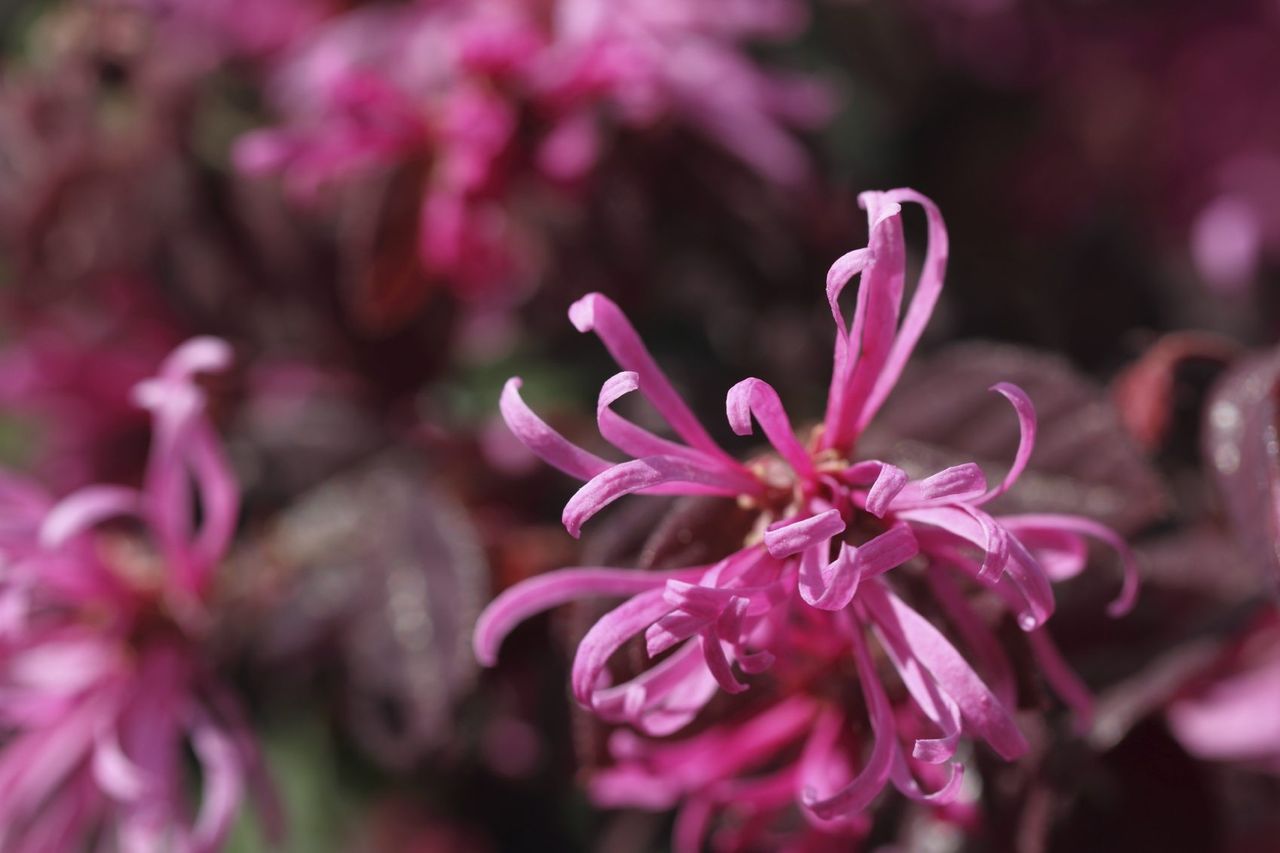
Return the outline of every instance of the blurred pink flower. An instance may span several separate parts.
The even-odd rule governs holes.
[[[1021,442],[1008,473],[993,487],[973,462],[915,479],[889,462],[856,458],[856,441],[890,393],[923,331],[943,285],[948,248],[945,226],[932,201],[909,189],[863,194],[870,227],[869,245],[837,260],[827,278],[827,296],[837,328],[833,378],[824,422],[803,441],[793,430],[776,390],[758,378],[746,379],[727,392],[727,416],[734,433],[747,436],[758,422],[774,452],[741,464],[719,447],[676,392],[616,305],[600,294],[589,294],[569,309],[575,327],[596,333],[623,370],[603,384],[596,415],[603,438],[634,459],[616,464],[572,444],[536,416],[521,399],[519,378],[508,381],[500,405],[509,427],[529,448],[558,469],[587,481],[563,509],[563,524],[576,537],[585,521],[625,494],[721,495],[759,513],[754,530],[741,549],[713,564],[662,572],[590,567],[564,569],[523,582],[501,594],[478,620],[474,647],[481,662],[493,664],[502,639],[518,623],[536,612],[588,596],[632,596],[597,622],[580,643],[571,678],[576,701],[605,721],[633,726],[615,733],[610,748],[616,764],[596,774],[591,789],[598,803],[661,809],[683,804],[676,837],[682,849],[696,849],[715,812],[729,809],[755,835],[747,846],[763,844],[771,822],[799,798],[809,826],[821,834],[859,834],[866,809],[887,783],[912,799],[962,812],[960,740],[979,738],[1008,760],[1028,749],[1013,717],[1016,690],[1011,665],[990,629],[969,602],[963,584],[991,590],[1022,627],[1049,684],[1086,720],[1091,697],[1062,661],[1043,627],[1055,608],[1050,582],[1072,577],[1085,568],[1088,536],[1105,541],[1124,557],[1125,582],[1111,612],[1127,611],[1138,589],[1135,565],[1124,541],[1102,524],[1070,515],[992,516],[984,507],[1015,484],[1031,456],[1037,424],[1031,402],[1019,388],[1002,382],[992,388],[1010,401],[1021,427]],[[770,699],[692,737],[672,742],[645,739],[674,734],[695,720],[715,695],[743,693],[768,672]],[[925,208],[930,239],[919,282],[903,315],[907,262],[900,208],[909,201]],[[973,665],[934,624],[906,601],[911,588],[890,580],[903,573],[924,583],[973,656]],[[632,391],[640,391],[683,441],[665,439],[620,416],[612,404]],[[613,685],[606,670],[610,659],[625,643],[641,635],[654,666],[629,681]],[[847,325],[838,299],[852,277],[862,275],[852,323]],[[863,702],[850,704],[840,685],[846,677],[857,681]],[[904,690],[885,689],[890,667]]]
[[[279,173],[293,193],[305,197],[378,166],[425,165],[419,216],[418,254],[425,270],[465,296],[503,295],[534,276],[537,237],[534,224],[517,212],[518,198],[528,187],[573,185],[591,176],[611,127],[645,128],[667,120],[691,126],[773,182],[794,186],[808,175],[807,156],[790,130],[822,121],[828,112],[828,93],[813,81],[766,71],[744,51],[748,40],[790,38],[805,24],[805,6],[796,0],[624,0],[560,0],[539,4],[509,0],[439,0],[392,8],[365,9],[338,16],[296,43],[274,73],[273,94],[285,121],[281,126],[244,135],[234,151],[239,168],[252,173]]]
[[[214,575],[235,531],[239,492],[206,414],[204,397],[195,380],[198,373],[226,368],[231,349],[218,339],[196,338],[175,349],[156,376],[135,386],[134,400],[152,415],[153,436],[143,488],[89,485],[54,504],[38,487],[5,474],[0,481],[0,499],[6,510],[0,534],[0,611],[0,722],[6,735],[0,757],[0,847],[19,852],[77,848],[96,835],[126,851],[203,851],[217,849],[229,829],[247,786],[256,786],[270,812],[270,799],[253,739],[233,698],[206,668],[198,645],[210,619],[207,607]],[[188,748],[200,769],[199,804],[193,815],[188,801]]]
[[[285,48],[308,33],[336,9],[339,0],[271,0],[267,2],[244,3],[237,0],[95,0],[99,6],[130,6],[141,9],[167,27],[169,36],[206,44],[223,54],[257,56],[268,54]]]
[[[147,415],[128,400],[131,388],[150,374],[156,364],[178,341],[171,321],[146,297],[146,285],[134,278],[113,278],[78,291],[76,299],[54,299],[44,306],[5,305],[6,325],[12,334],[0,352],[0,407],[6,415],[33,421],[35,445],[27,455],[41,481],[57,490],[75,489],[98,478],[131,479],[144,458]]]
[[[1173,733],[1190,753],[1203,759],[1238,763],[1280,775],[1280,611],[1272,606],[1218,665],[1213,672],[1170,706],[1167,716]]]
[[[1058,225],[1089,222],[1125,203],[1138,212],[1141,229],[1189,256],[1206,285],[1218,293],[1241,292],[1256,284],[1262,265],[1280,258],[1280,89],[1273,84],[1280,72],[1280,6],[1271,0],[1243,0],[1211,4],[1177,0],[1152,9],[1121,3],[1035,3],[1024,0],[915,0],[911,4],[943,54],[987,82],[1035,93],[1040,125],[1024,155],[1008,161],[1016,165],[1015,190],[1031,219]]]

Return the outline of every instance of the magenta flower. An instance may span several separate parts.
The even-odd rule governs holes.
[[[1203,759],[1236,763],[1280,775],[1280,610],[1272,607],[1216,665],[1213,672],[1192,686],[1169,707],[1168,718],[1172,732],[1189,752]]]
[[[174,350],[157,375],[136,385],[134,400],[151,414],[154,434],[142,489],[95,484],[54,503],[37,487],[6,474],[0,482],[5,521],[0,529],[0,706],[0,847],[19,852],[80,848],[95,836],[125,851],[208,851],[220,846],[249,784],[256,787],[270,812],[270,799],[251,735],[233,698],[206,668],[200,643],[209,621],[208,603],[217,566],[229,547],[238,511],[238,489],[205,412],[205,398],[194,380],[198,373],[226,368],[232,353],[223,341],[197,337]],[[199,807],[189,802],[188,750],[199,766]]]
[[[826,93],[810,81],[766,72],[743,51],[748,40],[791,37],[805,23],[805,6],[795,0],[743,3],[738,0],[679,0],[675,2],[568,0],[539,4],[507,0],[451,0],[353,12],[335,18],[298,43],[274,74],[273,90],[285,120],[283,126],[246,135],[236,147],[236,161],[245,171],[280,173],[294,194],[305,197],[379,167],[408,166],[426,169],[418,218],[418,253],[424,269],[465,296],[503,294],[531,277],[539,242],[530,222],[516,211],[538,188],[580,183],[594,170],[610,127],[645,128],[668,120],[691,126],[774,182],[794,185],[808,174],[807,158],[790,129],[823,120],[828,111]]]
[[[773,451],[743,465],[716,444],[673,388],[616,305],[598,293],[583,297],[568,312],[579,331],[595,331],[622,369],[601,388],[596,415],[601,435],[632,460],[613,463],[568,442],[528,409],[513,378],[502,393],[501,410],[513,433],[548,463],[587,482],[564,507],[563,522],[572,535],[605,506],[626,494],[721,495],[759,513],[754,531],[736,552],[715,563],[669,571],[640,571],[603,567],[568,568],[526,581],[501,594],[482,615],[474,635],[477,658],[492,665],[503,638],[518,622],[539,611],[588,596],[629,597],[595,624],[578,647],[571,680],[576,701],[606,722],[631,726],[614,733],[610,748],[616,764],[596,774],[591,791],[600,804],[661,808],[683,805],[677,833],[681,847],[694,850],[714,815],[723,814],[758,845],[797,798],[814,833],[858,834],[866,809],[888,783],[911,799],[961,811],[961,740],[982,739],[1001,757],[1014,760],[1028,748],[1013,718],[1016,695],[1011,664],[964,588],[989,589],[1022,627],[1050,685],[1086,719],[1089,694],[1060,659],[1043,626],[1055,608],[1051,582],[1079,574],[1087,560],[1086,536],[1103,540],[1123,556],[1126,581],[1111,610],[1128,610],[1139,583],[1130,551],[1113,531],[1086,518],[1064,515],[993,516],[985,507],[1015,483],[1031,457],[1036,428],[1032,403],[1015,385],[992,388],[1009,400],[1021,426],[1021,440],[1009,472],[993,487],[976,464],[962,464],[916,479],[891,463],[856,457],[857,439],[887,398],[923,331],[942,287],[948,248],[944,221],[931,201],[910,189],[863,194],[870,225],[869,245],[837,260],[828,274],[827,295],[836,324],[834,369],[825,420],[803,439],[795,433],[776,391],[761,379],[745,379],[727,392],[727,416],[734,433],[747,436],[758,422]],[[911,201],[925,208],[930,239],[919,282],[904,313],[906,259],[900,206]],[[694,721],[717,693],[740,694],[757,685],[764,697],[684,740],[666,739]],[[658,436],[617,414],[612,404],[636,390],[664,417],[680,440]],[[653,665],[630,681],[612,682],[608,662],[630,640],[641,637]],[[973,661],[908,600],[926,588]],[[846,324],[838,299],[853,276],[862,276],[852,323]],[[856,683],[861,703],[848,694]]]

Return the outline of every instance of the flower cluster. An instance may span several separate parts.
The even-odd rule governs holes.
[[[993,387],[1013,405],[1022,433],[1011,469],[994,487],[975,463],[961,464],[916,479],[890,462],[856,457],[857,441],[891,392],[926,325],[943,285],[949,243],[942,217],[932,201],[909,189],[861,195],[869,220],[869,245],[839,258],[828,273],[827,296],[836,325],[834,367],[825,417],[804,439],[796,433],[775,389],[758,378],[741,381],[727,393],[727,419],[736,435],[749,435],[758,422],[772,451],[743,465],[718,446],[677,393],[616,305],[600,294],[587,295],[569,310],[578,331],[595,332],[623,371],[603,384],[596,411],[600,434],[632,460],[614,463],[570,443],[526,407],[516,378],[507,383],[500,405],[509,427],[529,448],[558,469],[587,482],[564,507],[563,522],[573,536],[601,508],[627,494],[720,495],[757,512],[756,527],[739,549],[713,564],[663,571],[594,567],[569,568],[525,581],[501,594],[481,617],[475,632],[476,655],[492,665],[502,640],[515,625],[536,612],[589,596],[630,597],[595,623],[578,646],[571,682],[576,701],[607,723],[626,724],[610,740],[614,764],[596,773],[591,788],[598,803],[660,809],[682,804],[676,841],[694,850],[718,814],[729,819],[730,847],[765,843],[798,798],[812,832],[856,836],[867,827],[866,809],[888,783],[909,798],[942,807],[957,805],[962,789],[961,743],[978,738],[1007,760],[1028,749],[1013,715],[1017,699],[1012,664],[964,588],[987,589],[1022,628],[1048,683],[1082,716],[1089,714],[1089,694],[1060,658],[1043,626],[1055,610],[1051,582],[1075,576],[1086,566],[1089,537],[1112,545],[1124,557],[1125,581],[1111,611],[1122,614],[1135,599],[1138,575],[1127,547],[1110,528],[1070,515],[992,515],[987,506],[1016,483],[1032,453],[1037,424],[1031,401],[1013,384]],[[927,214],[929,243],[919,280],[907,301],[907,257],[901,213],[904,203],[918,203]],[[652,405],[680,439],[658,436],[614,411],[615,401],[636,390]],[[652,665],[634,678],[614,684],[609,660],[634,638],[641,638]],[[751,686],[765,699],[740,702],[726,720],[706,720],[706,707],[717,694],[743,694]],[[854,276],[861,277],[851,324],[840,307],[840,296]],[[946,632],[913,601],[927,599],[951,629]],[[698,734],[665,740],[698,719]],[[953,630],[968,656],[947,636]]]
[[[543,4],[506,0],[436,0],[401,6],[363,9],[333,18],[294,43],[274,71],[273,89],[285,122],[280,127],[254,132],[241,139],[235,152],[239,166],[251,173],[278,173],[296,194],[305,196],[375,167],[405,167],[404,180],[421,181],[417,251],[425,272],[465,295],[491,294],[530,277],[537,237],[514,209],[523,187],[579,184],[596,167],[609,127],[644,128],[669,120],[689,125],[747,163],[768,180],[793,185],[807,176],[807,160],[789,127],[815,122],[827,113],[826,96],[811,81],[765,72],[742,49],[747,39],[791,37],[804,25],[805,7],[794,0],[665,0],[557,0]]]
[[[154,431],[142,488],[92,485],[54,502],[36,485],[9,473],[0,478],[4,518],[0,531],[0,726],[5,734],[0,754],[0,848],[17,851],[72,850],[97,836],[125,851],[208,851],[220,847],[248,787],[254,788],[270,812],[270,796],[251,734],[232,695],[209,670],[200,644],[210,624],[209,604],[213,579],[234,533],[239,505],[238,489],[209,420],[197,374],[226,368],[232,354],[221,340],[197,337],[175,349],[156,376],[134,386],[134,401],[150,413]],[[189,752],[198,766],[199,806],[192,809]]]

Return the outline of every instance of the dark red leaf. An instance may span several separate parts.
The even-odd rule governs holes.
[[[276,681],[307,673],[331,674],[336,663],[342,692],[341,700],[353,735],[380,762],[397,768],[413,763],[442,742],[451,730],[452,703],[473,685],[476,669],[470,646],[471,630],[488,590],[487,570],[480,545],[460,504],[435,484],[421,459],[394,453],[331,480],[308,493],[280,515],[265,533],[238,554],[235,561],[248,605],[258,616],[246,640],[259,665]]]

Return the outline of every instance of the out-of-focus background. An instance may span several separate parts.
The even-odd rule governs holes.
[[[516,581],[559,566],[628,560],[661,506],[620,507],[579,544],[558,523],[574,484],[525,452],[496,417],[501,384],[512,374],[556,428],[592,447],[597,384],[613,371],[597,341],[574,330],[564,313],[577,296],[598,289],[618,302],[718,436],[727,436],[721,395],[743,376],[760,376],[782,390],[794,418],[818,420],[829,380],[832,329],[822,286],[828,265],[867,237],[857,192],[909,185],[934,198],[952,238],[947,286],[917,359],[871,442],[1005,459],[1018,439],[957,390],[1011,377],[1041,406],[1038,484],[1055,500],[1114,524],[1142,551],[1148,583],[1138,612],[1116,623],[1100,615],[1109,580],[1075,585],[1055,618],[1064,651],[1099,698],[1099,735],[1039,750],[1033,769],[1006,779],[1005,834],[935,840],[937,850],[1279,850],[1280,783],[1256,768],[1194,758],[1169,732],[1162,709],[1258,620],[1274,582],[1274,499],[1203,454],[1205,416],[1232,376],[1268,407],[1280,321],[1280,6],[1273,0],[405,0],[4,0],[0,19],[0,455],[59,494],[92,482],[138,482],[149,426],[128,393],[178,341],[205,333],[232,343],[237,366],[206,389],[244,495],[239,535],[220,576],[210,659],[244,699],[291,824],[283,849],[302,851],[662,850],[670,842],[670,815],[594,810],[579,786],[601,737],[566,695],[567,661],[591,614],[568,608],[519,630],[491,672],[474,663],[469,632],[482,605]],[[1242,441],[1253,473],[1277,461],[1269,407]],[[264,849],[249,809],[228,849]],[[923,241],[923,219],[908,221],[911,244]]]

